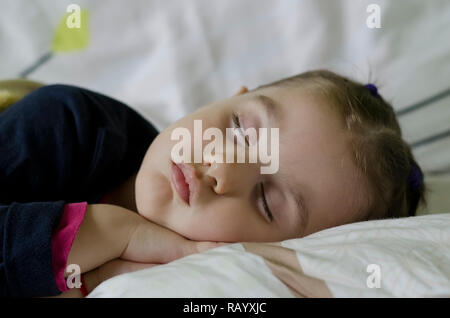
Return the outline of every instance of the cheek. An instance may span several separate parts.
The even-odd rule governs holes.
[[[208,241],[231,242],[243,241],[247,235],[251,236],[253,231],[258,229],[258,225],[257,221],[249,215],[250,211],[245,209],[240,206],[217,200],[209,201],[207,204],[183,210],[169,211],[170,219],[169,220],[170,228],[189,239],[199,241]]]
[[[173,193],[167,173],[170,158],[161,158],[161,153],[155,146],[158,144],[152,144],[152,146],[147,153],[142,163],[136,179],[135,189],[136,193],[136,205],[139,214],[153,222],[157,223],[161,220],[161,216],[166,212],[173,199]]]
[[[197,231],[192,231],[192,235],[197,235],[196,239],[226,242],[264,241],[277,240],[279,234],[273,225],[266,222],[263,217],[259,217],[258,212],[253,209],[255,208],[244,204],[218,204],[212,204],[206,209],[198,211],[199,218],[197,224],[193,224],[192,229],[197,229]]]
[[[136,180],[136,203],[139,214],[143,215],[145,217],[153,220],[164,208],[172,199],[170,184],[166,181],[164,176],[146,173],[139,176]]]

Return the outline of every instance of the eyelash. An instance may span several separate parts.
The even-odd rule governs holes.
[[[261,195],[263,203],[264,210],[266,214],[270,221],[271,223],[273,220],[273,215],[270,210],[267,203],[265,195],[263,183],[261,183]]]
[[[233,111],[232,116],[233,123],[237,126],[237,129],[238,127],[243,135],[242,131],[243,127],[241,125],[239,116],[235,113]],[[247,137],[248,136],[244,136],[246,145],[250,145],[249,144]]]

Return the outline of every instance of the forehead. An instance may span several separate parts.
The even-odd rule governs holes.
[[[324,97],[311,93],[306,90],[287,88],[268,88],[258,92],[272,98],[276,103],[279,109],[278,122],[274,123],[279,129],[279,159],[280,163],[279,176],[292,187],[304,192],[304,196],[316,210],[321,210],[326,213],[332,210],[341,210],[345,213],[355,213],[353,206],[359,204],[355,194],[357,190],[361,190],[361,178],[353,159],[349,132],[345,130],[344,122],[329,100]],[[338,218],[334,222],[339,223]]]
[[[300,141],[304,142],[304,146],[314,146],[312,150],[325,147],[329,152],[343,151],[343,148],[349,150],[346,144],[348,143],[349,133],[345,130],[344,121],[332,104],[327,98],[310,92],[306,89],[301,89],[270,87],[258,92],[258,95],[266,96],[273,100],[275,105],[277,115],[273,117],[276,119],[270,123],[271,127],[279,128],[280,132],[280,143],[288,143]],[[295,146],[292,150],[299,150]]]

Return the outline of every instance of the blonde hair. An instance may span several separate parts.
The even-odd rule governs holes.
[[[351,133],[353,157],[356,165],[365,177],[372,190],[369,200],[368,211],[365,211],[366,219],[371,219],[414,216],[419,204],[426,204],[424,182],[411,183],[411,174],[423,176],[422,170],[417,163],[408,144],[403,140],[401,129],[397,120],[392,106],[377,93],[373,92],[366,86],[327,70],[316,70],[307,72],[258,87],[257,89],[275,86],[305,87],[327,97],[336,108],[343,118],[346,129]]]

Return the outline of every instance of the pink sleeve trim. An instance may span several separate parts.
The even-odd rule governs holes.
[[[74,203],[66,204],[59,224],[52,234],[52,262],[53,270],[57,287],[62,293],[68,290],[64,276],[68,256],[75,237],[84,218],[87,206],[87,202],[81,202],[79,203]]]

